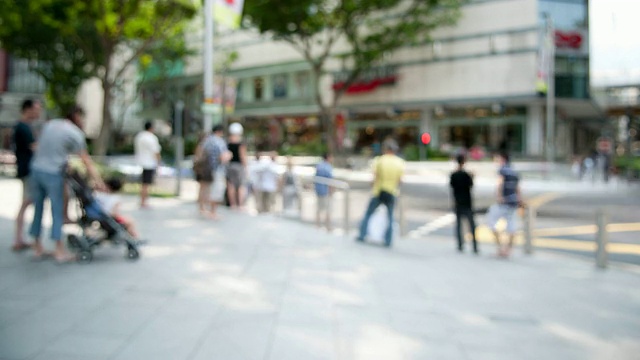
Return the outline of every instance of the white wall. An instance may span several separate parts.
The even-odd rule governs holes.
[[[537,26],[537,0],[511,0],[490,2],[468,5],[463,8],[463,15],[455,27],[448,27],[437,30],[433,35],[434,40],[511,30]],[[214,56],[218,59],[226,52],[234,50],[238,52],[240,56],[237,62],[233,65],[233,69],[240,69],[264,66],[294,61],[300,61],[304,58],[287,43],[270,41],[268,36],[260,35],[256,30],[246,30],[220,34],[216,39],[216,52]],[[481,40],[475,39],[443,43],[441,57],[473,54],[487,49],[489,44],[486,38]],[[521,35],[498,35],[495,40],[497,51],[528,46],[534,46],[537,42],[537,36]],[[430,46],[424,48],[405,50],[394,56],[392,60],[412,60],[419,59],[430,53]],[[186,75],[202,73],[202,57],[198,55],[190,59],[186,69]],[[195,50],[202,50],[202,30],[197,29],[188,38]],[[340,40],[334,50],[334,54],[339,54],[347,50],[346,42]]]
[[[76,100],[80,106],[85,110],[85,123],[84,128],[87,138],[95,138],[99,135],[102,123],[103,95],[104,94],[100,80],[96,78],[94,78],[83,83],[77,95]]]
[[[399,80],[396,85],[382,88],[368,94],[344,96],[341,105],[396,102],[394,103],[425,101],[438,101],[462,99],[470,99],[530,94],[534,94],[536,56],[533,52],[529,54],[505,55],[454,61],[434,63],[404,67],[400,69]]]

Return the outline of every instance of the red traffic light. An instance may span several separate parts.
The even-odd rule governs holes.
[[[424,145],[428,145],[430,143],[431,139],[431,135],[428,133],[423,133],[421,136],[421,141]]]

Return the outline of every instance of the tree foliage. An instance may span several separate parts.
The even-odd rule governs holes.
[[[328,61],[333,56],[340,56],[346,65],[347,79],[342,87],[335,91],[331,99],[323,99],[318,88],[317,101],[326,131],[332,133],[331,111],[337,104],[346,89],[357,80],[362,73],[384,61],[385,57],[402,48],[430,41],[432,32],[441,27],[455,24],[461,15],[460,7],[468,0],[256,0],[245,3],[245,15],[251,25],[256,27],[260,32],[270,34],[276,39],[286,41],[302,54],[312,67],[317,79],[324,75]],[[336,46],[342,41],[346,41],[348,49],[342,54],[336,54]]]
[[[103,124],[95,147],[97,154],[104,155],[111,134],[112,120],[110,109],[113,91],[129,66],[133,65],[141,56],[152,51],[168,39],[179,39],[184,33],[190,19],[195,15],[197,8],[191,0],[28,0],[3,0],[3,9],[0,16],[0,41],[5,48],[15,54],[38,62],[38,70],[49,84],[49,90],[57,97],[73,94],[81,81],[94,76],[100,79],[104,91],[103,104]],[[46,72],[51,71],[55,76]]]
[[[94,28],[74,14],[74,0],[45,1],[33,1],[6,0],[0,13],[0,46],[15,56],[29,60],[31,68],[43,78],[47,85],[47,97],[53,107],[60,111],[64,111],[74,104],[76,92],[83,81],[96,75],[94,64],[103,62],[102,55],[97,40],[97,33]],[[90,48],[87,52],[74,37],[68,35],[80,32]],[[71,27],[79,31],[68,31]],[[92,55],[91,60],[86,57]]]

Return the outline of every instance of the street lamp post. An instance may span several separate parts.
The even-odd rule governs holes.
[[[183,114],[185,106],[184,102],[180,100],[175,103],[174,108],[175,109],[174,114],[175,143],[176,173],[176,196],[180,196],[181,191],[182,163],[184,159],[184,153],[183,120]]]
[[[546,27],[547,35],[546,39],[549,53],[548,54],[547,88],[546,101],[546,131],[545,135],[546,139],[546,161],[551,164],[555,159],[555,45],[555,32],[553,22],[550,15],[546,13]]]
[[[213,10],[214,0],[205,0],[204,12],[205,22],[204,51],[204,77],[203,81],[204,87],[204,102],[211,105],[214,101],[214,37],[214,17]],[[203,111],[203,126],[205,133],[211,131],[213,124],[213,114],[209,111]]]

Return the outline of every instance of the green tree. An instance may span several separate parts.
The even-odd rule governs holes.
[[[166,39],[173,39],[183,34],[191,18],[195,15],[197,7],[192,0],[87,0],[83,1],[65,0],[3,0],[3,10],[0,16],[0,40],[7,49],[29,59],[36,60],[45,68],[58,69],[55,65],[58,61],[61,69],[70,68],[79,69],[74,75],[81,81],[94,76],[100,80],[104,91],[101,132],[95,143],[94,152],[99,155],[105,155],[112,131],[111,100],[120,80],[130,66],[146,52]],[[32,31],[28,24],[42,24],[37,31]],[[69,81],[65,87],[71,89],[76,82]],[[14,37],[22,38],[21,42],[12,43]],[[56,72],[65,82],[64,72]],[[53,79],[45,77],[47,81]],[[54,81],[51,86],[56,86]]]
[[[97,45],[97,34],[94,28],[81,19],[74,15],[73,9],[76,2],[72,0],[46,1],[33,1],[5,0],[0,15],[0,45],[15,56],[29,60],[30,67],[45,80],[47,87],[46,97],[50,106],[58,112],[63,112],[74,104],[77,91],[83,81],[96,75],[95,68],[91,64],[100,62],[101,56],[100,49]],[[91,48],[89,52],[94,59],[87,59],[87,53],[66,29],[70,27],[77,29],[72,32],[82,33],[87,45]]]
[[[258,28],[261,33],[271,34],[276,40],[285,41],[293,46],[311,66],[316,82],[316,102],[320,110],[320,119],[327,137],[329,149],[335,150],[333,115],[341,97],[350,86],[357,81],[362,74],[373,67],[382,64],[386,56],[404,47],[429,42],[431,33],[437,28],[455,24],[461,15],[460,6],[469,0],[256,0],[245,2],[245,15],[252,25]],[[320,79],[326,74],[328,62],[335,56],[341,58],[348,73],[342,87],[335,90],[330,98],[326,99],[322,96]],[[336,55],[336,45],[345,40],[349,47],[344,54]]]
[[[163,82],[181,74],[180,70],[183,69],[179,65],[183,62],[186,57],[194,55],[194,51],[188,47],[185,37],[180,33],[171,38],[164,39],[162,42],[158,42],[151,46],[139,57],[137,62],[138,78],[135,87],[134,94],[129,94],[131,84],[121,80],[115,84],[117,95],[113,101],[118,103],[115,107],[116,112],[113,115],[113,133],[112,140],[120,140],[123,136],[123,128],[125,123],[125,119],[132,107],[139,99],[144,87],[151,82]]]

